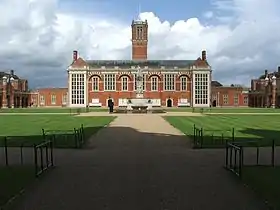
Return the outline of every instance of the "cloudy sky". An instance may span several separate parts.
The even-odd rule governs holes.
[[[149,59],[195,59],[200,56],[202,50],[207,50],[208,59],[213,68],[214,78],[226,84],[249,84],[250,78],[259,76],[265,69],[275,70],[280,63],[280,15],[278,11],[280,7],[280,0],[174,0],[170,1],[154,0],[31,0],[0,0],[0,12],[1,16],[0,23],[0,70],[13,69],[18,75],[29,79],[30,87],[64,87],[67,82],[66,68],[71,62],[73,50],[78,50],[81,57],[88,59],[131,59],[130,35],[130,25],[133,18],[137,18],[139,9],[141,19],[147,19],[149,24]]]

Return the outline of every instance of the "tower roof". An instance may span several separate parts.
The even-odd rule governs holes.
[[[145,21],[138,19],[134,20],[132,20],[132,26],[135,25],[148,25],[148,21],[146,19]]]

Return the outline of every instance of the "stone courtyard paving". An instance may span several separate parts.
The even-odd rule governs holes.
[[[121,210],[207,210],[211,209],[220,210],[254,210],[267,209],[261,203],[257,201],[252,192],[234,180],[222,167],[224,159],[224,150],[191,150],[185,136],[166,122],[160,115],[150,115],[120,115],[107,127],[99,131],[91,140],[87,148],[83,150],[65,150],[61,152],[56,151],[56,168],[47,175],[44,180],[27,193],[19,203],[18,210],[59,210],[63,209],[72,210],[82,209],[87,210],[100,210],[104,209]]]

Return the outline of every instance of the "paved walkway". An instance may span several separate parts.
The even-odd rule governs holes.
[[[17,210],[75,210],[79,209],[86,210],[162,210],[253,210],[266,209],[261,204],[257,203],[251,191],[234,181],[221,166],[223,165],[223,152],[219,150],[191,150],[185,136],[166,122],[158,115],[122,115],[109,125],[94,136],[88,148],[84,150],[65,150],[56,157],[57,168],[51,172],[33,190],[28,193],[20,204]]]

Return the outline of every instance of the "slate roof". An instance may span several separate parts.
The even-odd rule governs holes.
[[[220,82],[216,81],[211,81],[211,86],[214,87],[222,87],[223,86]]]
[[[86,60],[86,63],[91,67],[97,68],[102,66],[111,67],[117,66],[126,68],[130,68],[132,66],[140,66],[159,67],[163,66],[168,67],[176,67],[181,68],[188,67],[196,62],[196,60],[136,60],[138,61],[132,60]]]

